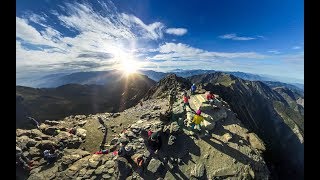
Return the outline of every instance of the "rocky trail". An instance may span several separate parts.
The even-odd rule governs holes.
[[[146,99],[141,103],[120,113],[101,113],[87,116],[81,115],[71,116],[58,121],[46,121],[40,125],[39,129],[26,130],[16,129],[16,144],[23,150],[25,155],[35,162],[33,168],[29,174],[19,174],[18,179],[162,179],[268,179],[269,172],[261,154],[265,149],[264,145],[257,135],[248,131],[232,111],[227,103],[220,98],[221,103],[212,106],[205,101],[205,91],[200,89],[196,95],[192,95],[190,99],[190,105],[193,110],[201,109],[205,120],[201,125],[204,129],[200,134],[194,133],[189,126],[195,112],[188,108],[184,112],[181,95],[182,91],[178,90],[175,100],[170,107],[168,96],[163,95]],[[119,149],[119,142],[127,141],[127,145],[132,150],[132,154],[143,154],[147,160],[142,169],[137,167],[131,159],[109,153],[102,155],[93,153],[102,148],[112,152]],[[160,130],[163,144],[160,150],[157,154],[149,152],[143,132]],[[46,165],[42,152],[51,145],[55,146],[58,150],[59,157],[54,164]],[[72,127],[77,131],[73,135],[67,131]]]

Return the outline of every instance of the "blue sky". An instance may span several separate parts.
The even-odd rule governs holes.
[[[178,0],[172,1],[164,0],[158,1],[136,0],[93,1],[60,1],[54,0],[36,1],[16,0],[16,71],[17,79],[25,79],[52,73],[99,70],[118,69],[125,64],[132,64],[137,65],[142,69],[150,69],[158,71],[169,71],[176,68],[185,69],[210,69],[230,71],[238,71],[284,77],[282,81],[303,82],[304,76],[304,6],[302,0],[265,0],[261,1],[251,0],[234,1],[226,0],[197,1],[193,0],[187,1]]]

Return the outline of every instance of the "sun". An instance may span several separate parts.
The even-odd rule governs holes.
[[[120,68],[119,69],[125,73],[127,75],[129,75],[137,72],[139,68],[139,66],[138,62],[134,61],[125,61],[127,62],[123,62],[120,64]]]

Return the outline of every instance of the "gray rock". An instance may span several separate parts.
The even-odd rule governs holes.
[[[114,167],[115,166],[115,162],[112,160],[108,160],[107,162],[106,160],[105,167],[110,168]]]
[[[96,168],[100,165],[102,161],[101,156],[95,154],[91,156],[88,161],[89,162],[89,166],[92,168]]]
[[[117,144],[119,139],[117,138],[113,138],[110,143],[110,145],[114,145]]]
[[[162,108],[159,106],[155,106],[154,105],[153,110],[160,110]]]
[[[103,176],[102,174],[102,178],[106,179],[110,179],[112,177],[108,174],[104,174]]]
[[[107,172],[110,174],[113,174],[114,172],[114,168],[110,168],[110,170],[109,168]]]
[[[147,167],[147,170],[151,172],[152,173],[160,173],[161,169],[163,169],[163,164],[160,160],[153,158],[152,158],[149,163]]]
[[[60,122],[59,121],[55,121],[51,120],[53,121],[49,120],[45,120],[44,123],[52,126],[60,124]]]
[[[96,175],[101,175],[105,167],[106,166],[102,165],[98,167],[94,172]]]
[[[87,130],[86,130],[82,128],[77,128],[76,131],[76,135],[84,139],[86,138],[86,136]]]
[[[237,171],[236,170],[229,167],[222,167],[224,168],[220,168],[218,169],[213,171],[212,175],[215,176],[232,176],[237,174]]]

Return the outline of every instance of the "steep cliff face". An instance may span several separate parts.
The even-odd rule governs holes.
[[[139,104],[120,113],[101,113],[87,116],[83,115],[70,116],[58,121],[44,121],[38,129],[25,130],[21,129],[16,129],[16,137],[17,145],[23,150],[25,155],[34,161],[33,169],[29,173],[23,175],[21,169],[17,168],[17,177],[23,179],[127,179],[155,179],[159,178],[172,179],[269,179],[269,171],[262,155],[265,150],[265,145],[256,134],[249,131],[235,115],[228,103],[220,98],[220,103],[211,105],[206,102],[203,90],[199,89],[198,94],[190,96],[190,108],[183,110],[181,93],[183,89],[177,91],[172,105],[167,97],[161,98],[162,94],[157,93],[160,87],[165,95],[171,89],[164,90],[164,86],[178,84],[175,79],[170,83],[162,84],[151,93],[148,99]],[[157,154],[151,151],[148,142],[147,130],[158,131],[163,144]],[[202,109],[202,114],[205,119],[201,124],[201,131],[197,132],[190,127],[190,122],[194,115],[193,109]],[[53,164],[47,165],[42,155],[42,151],[52,146],[56,147],[58,158]],[[127,142],[126,149],[127,154],[123,156],[114,154],[123,142]],[[145,161],[143,168],[138,168],[134,161],[134,157],[142,155]],[[108,149],[109,154],[92,154],[101,148]],[[159,117],[171,110],[171,116],[163,121]],[[67,131],[72,128],[76,129],[74,135]],[[175,86],[178,90],[180,86]]]
[[[244,125],[259,135],[267,145],[267,149],[266,156],[275,164],[277,172],[281,177],[293,178],[302,177],[304,170],[303,166],[304,160],[304,148],[303,146],[304,126],[303,107],[296,103],[302,100],[297,94],[290,93],[290,90],[286,90],[286,93],[283,92],[279,93],[279,90],[273,90],[263,83],[258,81],[246,81],[224,73],[213,73],[215,74],[210,74],[194,76],[189,78],[190,81],[201,86],[206,90],[210,90],[218,94],[226,101],[230,104],[232,110],[237,113],[237,115]],[[293,109],[298,106],[301,109]]]

